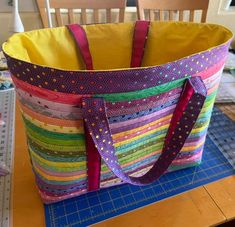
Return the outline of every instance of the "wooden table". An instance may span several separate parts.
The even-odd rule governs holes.
[[[178,227],[187,226],[194,227],[209,226],[219,224],[235,218],[235,175],[207,185],[206,185],[176,196],[125,214],[105,221],[94,226],[99,227],[120,227],[124,226],[133,227],[147,227],[155,226],[166,227]],[[12,203],[13,207],[13,227],[30,227],[35,226],[40,227],[45,226],[43,205],[39,197],[34,181],[34,177],[31,168],[26,145],[23,123],[17,106],[16,114],[15,159],[14,166]],[[235,119],[235,105],[224,105],[219,107],[232,118]]]

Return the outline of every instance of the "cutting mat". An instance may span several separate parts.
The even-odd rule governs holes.
[[[15,93],[13,88],[8,90],[4,90],[0,91],[0,111],[2,114],[2,118],[5,123],[4,125],[0,125],[0,160],[6,164],[9,169],[12,169],[12,165],[14,146],[13,148],[14,138],[14,128],[15,122],[14,124],[15,114]],[[0,227],[8,227],[10,224],[10,205],[11,201],[10,197],[11,193],[11,174],[0,178]]]
[[[199,166],[178,171],[166,174],[153,184],[144,187],[134,186],[127,184],[113,187],[94,192],[61,202],[45,206],[46,225],[49,227],[70,226],[87,226],[141,207],[148,205],[152,203],[178,194],[194,188],[217,180],[231,175],[235,174],[235,168],[231,164],[233,164],[231,153],[235,150],[230,149],[233,143],[228,144],[228,141],[234,141],[235,137],[235,123],[217,109],[215,109],[212,117],[207,139],[205,145],[202,163]],[[230,164],[227,158],[230,157]]]
[[[216,98],[216,103],[235,103],[235,76],[230,73],[226,72],[223,72],[223,73],[219,87],[218,92]]]

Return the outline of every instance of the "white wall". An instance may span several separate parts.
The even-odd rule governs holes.
[[[19,4],[19,10],[22,12],[28,12],[37,11],[36,1],[34,0],[18,0]],[[10,12],[12,7],[8,5],[8,0],[0,0],[0,12]]]
[[[230,10],[224,10],[224,3],[228,0],[210,0],[210,1],[207,18],[207,22],[210,23],[214,23],[223,25],[229,28],[235,35],[235,7],[230,7]]]
[[[207,18],[207,22],[212,23],[220,24],[225,26],[232,30],[235,35],[235,7],[228,11],[223,11],[223,4],[225,0],[210,0]],[[42,26],[39,14],[38,14],[35,0],[19,0],[20,14],[26,31],[41,28]],[[0,0],[0,44],[2,43],[11,35],[9,31],[9,27],[11,19],[11,8],[7,4],[8,0]],[[127,9],[126,17],[126,21],[132,21],[136,19],[136,12],[128,12],[129,10]]]

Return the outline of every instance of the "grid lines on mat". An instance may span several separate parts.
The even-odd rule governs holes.
[[[152,184],[145,186],[134,186],[127,184],[116,186],[87,194],[50,205],[45,205],[46,223],[48,227],[69,226],[87,226],[101,221],[124,213],[139,208],[197,187],[234,174],[235,171],[231,164],[227,161],[228,154],[224,156],[224,152],[228,153],[231,151],[226,149],[226,145],[223,150],[220,150],[221,144],[225,142],[222,135],[226,127],[231,127],[232,124],[235,128],[235,123],[228,118],[217,109],[214,110],[214,111],[205,145],[202,162],[199,166],[189,168],[165,174],[159,180]],[[217,130],[218,122],[226,122],[223,126],[223,131]],[[213,142],[216,140],[220,141],[220,146]]]

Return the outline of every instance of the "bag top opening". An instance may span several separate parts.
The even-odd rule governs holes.
[[[220,25],[179,22],[151,22],[142,63],[142,67],[154,66],[163,64],[205,51],[228,42],[232,37],[232,33],[226,28]],[[56,28],[35,30],[28,32],[15,34],[11,37],[3,45],[3,51],[8,55],[16,59],[43,66],[65,70],[85,70],[85,66],[75,42],[67,27],[60,27]],[[83,27],[86,32],[93,61],[94,69],[97,70],[123,69],[130,68],[134,27],[135,23],[131,22],[127,23],[87,25]]]

